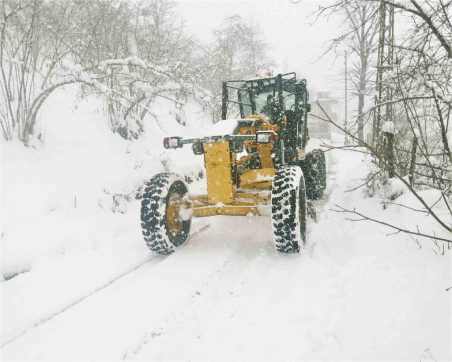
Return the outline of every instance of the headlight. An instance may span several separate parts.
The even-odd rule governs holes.
[[[182,147],[182,141],[181,143],[182,138],[180,137],[165,137],[163,141],[164,148],[169,149],[173,149]]]
[[[261,131],[256,133],[256,143],[269,143],[273,141],[274,139],[275,133],[271,131],[272,132],[266,131]]]

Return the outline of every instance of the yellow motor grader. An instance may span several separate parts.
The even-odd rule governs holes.
[[[326,166],[324,153],[318,149],[305,154],[305,150],[308,139],[307,115],[310,110],[306,80],[297,80],[295,72],[272,77],[247,80],[236,80],[223,82],[222,95],[222,122],[234,122],[233,133],[197,138],[168,137],[163,140],[166,149],[176,149],[191,144],[193,154],[204,156],[207,195],[191,195],[183,178],[171,173],[159,173],[145,184],[141,206],[141,222],[144,239],[149,249],[160,254],[169,254],[188,239],[192,217],[204,217],[220,215],[236,216],[271,215],[274,244],[279,252],[288,253],[301,252],[306,242],[307,199],[320,199],[326,186]]]

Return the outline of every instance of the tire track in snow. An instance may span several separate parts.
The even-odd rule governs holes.
[[[130,274],[136,271],[142,267],[146,264],[153,262],[153,265],[157,265],[161,260],[156,259],[155,256],[150,256],[141,261],[125,271],[118,274],[113,278],[93,289],[88,293],[76,299],[70,303],[66,305],[57,311],[49,314],[41,318],[37,321],[32,324],[29,328],[23,330],[12,337],[8,339],[0,345],[0,349],[15,341],[32,329],[38,327],[47,322],[58,316],[77,305],[101,291],[107,288],[111,285],[117,281]]]
[[[236,297],[243,290],[248,283],[246,279],[250,269],[252,270],[256,263],[266,252],[264,249],[266,244],[272,247],[270,253],[273,251],[273,245],[271,240],[267,240],[262,247],[250,256],[246,256],[251,252],[245,250],[247,246],[241,246],[226,259],[223,263],[210,273],[199,287],[193,291],[189,304],[185,304],[183,312],[175,314],[169,314],[161,323],[144,334],[137,342],[130,345],[125,350],[121,357],[121,360],[133,360],[158,337],[166,335],[166,330],[186,319],[191,320],[196,313],[213,304],[211,297],[217,293],[221,295],[221,303],[229,304],[230,309],[234,312],[239,307],[234,305],[234,303],[225,303],[224,299],[230,300],[231,296]]]
[[[1,349],[15,341],[31,330],[40,326],[48,322],[67,311],[85,301],[89,298],[106,289],[116,282],[134,273],[144,266],[147,265],[154,267],[167,258],[162,256],[153,255],[145,258],[141,261],[121,272],[115,275],[115,276],[104,283],[96,287],[89,292],[75,299],[75,300],[61,308],[57,311],[50,313],[34,322],[31,326],[17,333],[13,336],[5,340],[0,346]],[[192,233],[187,241],[188,242],[196,236],[205,231],[211,226],[208,224],[203,226],[199,229]]]

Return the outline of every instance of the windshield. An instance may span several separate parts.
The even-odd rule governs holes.
[[[271,106],[274,101],[274,98],[273,91],[267,91],[269,92],[264,92],[257,94],[256,93],[255,99],[256,109],[257,113],[263,113],[267,115],[270,115],[271,110]]]
[[[238,92],[238,100],[240,104],[241,110],[242,115],[245,116],[253,113],[252,108],[250,94],[248,89],[243,89]]]
[[[296,94],[284,91],[283,90],[283,95],[285,107],[286,110],[291,110],[295,111],[295,95]]]

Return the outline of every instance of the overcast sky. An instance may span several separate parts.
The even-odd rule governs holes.
[[[269,45],[271,57],[279,64],[274,71],[296,71],[299,76],[307,78],[309,87],[314,91],[330,91],[342,104],[344,83],[343,78],[344,60],[342,56],[337,58],[332,54],[321,57],[327,48],[329,41],[340,33],[338,18],[322,18],[315,21],[314,11],[326,0],[178,0],[178,9],[184,19],[189,30],[199,39],[204,41],[209,40],[213,29],[219,25],[224,18],[237,14],[258,26],[264,35],[264,39]]]

